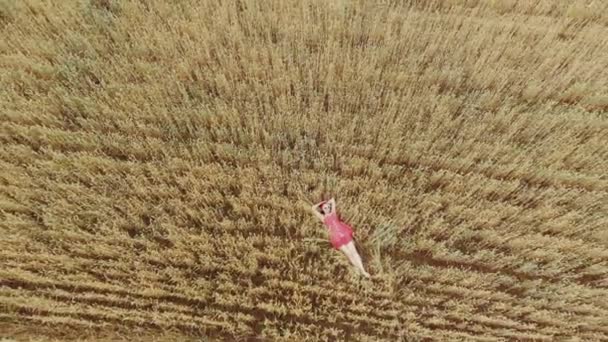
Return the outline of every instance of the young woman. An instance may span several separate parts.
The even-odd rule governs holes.
[[[312,206],[312,209],[316,217],[318,217],[328,228],[331,243],[335,249],[342,251],[361,274],[367,277],[370,277],[369,273],[365,271],[361,258],[355,247],[353,239],[353,231],[351,227],[345,223],[341,221],[337,214],[335,201],[333,198],[328,201],[321,202]]]

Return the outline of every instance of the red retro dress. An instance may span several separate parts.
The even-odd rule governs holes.
[[[324,217],[324,223],[327,227],[329,232],[330,240],[332,245],[335,249],[339,249],[353,240],[353,229],[348,225],[340,220],[335,212],[331,214]]]

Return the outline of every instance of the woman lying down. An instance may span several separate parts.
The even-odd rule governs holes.
[[[343,252],[355,267],[359,273],[369,278],[370,274],[365,271],[361,258],[354,244],[353,237],[353,229],[347,224],[340,220],[336,211],[336,203],[334,198],[321,202],[312,206],[312,209],[316,217],[318,217],[326,226],[328,230],[331,244],[334,248]]]

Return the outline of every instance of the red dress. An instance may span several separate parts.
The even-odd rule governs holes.
[[[353,240],[353,231],[351,227],[345,223],[340,220],[335,212],[331,214],[324,217],[324,223],[327,227],[329,232],[331,244],[335,249],[339,249],[339,248]]]

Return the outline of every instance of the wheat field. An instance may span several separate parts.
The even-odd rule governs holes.
[[[96,0],[36,1],[0,0],[0,341],[191,341],[212,340],[243,341],[608,341],[608,5],[601,1],[452,0],[448,1],[287,0],[139,1]],[[335,196],[343,219],[354,227],[357,246],[373,279],[358,278],[343,255],[331,248],[325,229],[310,212],[310,204]]]

